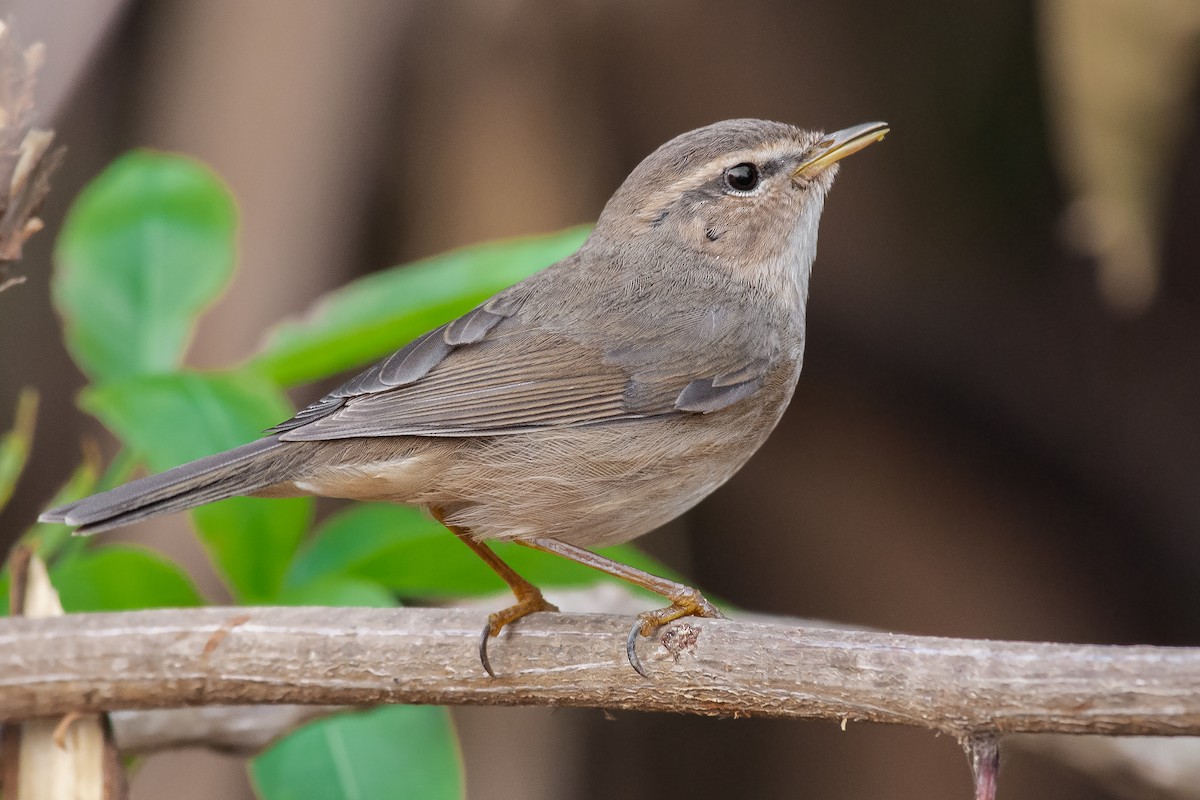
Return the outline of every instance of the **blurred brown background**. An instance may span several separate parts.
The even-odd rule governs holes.
[[[847,163],[827,206],[810,305],[809,356],[796,398],[775,437],[742,473],[680,524],[642,541],[710,591],[747,608],[927,634],[1122,643],[1200,644],[1200,238],[1200,165],[1195,74],[1200,6],[1188,0],[861,3],[527,0],[429,2],[32,0],[8,5],[26,38],[46,40],[50,54],[41,96],[70,152],[24,266],[30,282],[0,296],[0,419],[9,420],[18,386],[39,386],[44,404],[35,459],[0,527],[6,540],[26,526],[74,462],[80,436],[95,426],[71,405],[81,379],[62,349],[47,290],[50,244],[67,203],[109,160],[133,145],[176,149],[206,160],[233,185],[243,213],[242,264],[234,290],[205,318],[191,356],[199,366],[225,365],[247,354],[269,325],[361,273],[486,238],[548,231],[593,219],[630,167],[669,136],[724,117],[759,116],[830,129],[882,118],[894,126],[888,141]],[[582,711],[464,709],[458,712],[471,798],[968,797],[967,767],[955,741],[908,729],[756,720],[725,721]],[[187,753],[151,759],[135,781],[136,797],[235,798],[248,795],[237,761]],[[1003,797],[1111,797],[1099,783],[1028,750],[1012,750],[1003,774]],[[193,552],[179,519],[155,530],[150,540],[174,554]]]

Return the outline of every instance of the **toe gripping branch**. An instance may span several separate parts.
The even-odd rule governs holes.
[[[639,614],[626,639],[626,652],[629,663],[638,674],[649,677],[636,651],[638,637],[650,637],[664,625],[687,616],[722,618],[721,612],[694,588],[650,574],[576,546],[552,538],[543,537],[516,541],[526,547],[560,556],[624,580],[671,600],[671,606]],[[488,655],[488,642],[509,625],[530,614],[545,611],[558,611],[557,607],[545,600],[540,590],[505,563],[487,546],[473,537],[468,530],[451,525],[446,525],[450,530],[498,574],[512,590],[517,601],[514,605],[490,615],[479,639],[479,655],[481,664],[489,676],[496,677]],[[432,509],[433,516],[445,525],[444,516],[439,509]]]
[[[650,678],[637,653],[636,647],[639,637],[651,637],[663,626],[687,616],[695,616],[711,618],[724,618],[723,614],[696,590],[690,587],[682,587],[684,592],[668,597],[672,600],[672,605],[661,609],[640,614],[635,621],[627,637],[626,644],[626,654],[629,662],[635,671],[645,678]]]
[[[557,607],[545,600],[541,592],[531,584],[527,584],[529,590],[522,595],[513,588],[519,602],[500,611],[490,614],[481,634],[479,642],[479,656],[481,664],[490,677],[495,678],[496,674],[492,668],[488,654],[488,645],[491,638],[498,636],[504,627],[530,614],[543,611],[554,612],[560,611]]]

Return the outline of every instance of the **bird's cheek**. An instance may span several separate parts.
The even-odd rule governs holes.
[[[713,251],[713,245],[719,242],[722,236],[722,232],[719,226],[705,216],[702,209],[685,216],[681,215],[674,233],[678,238],[679,243],[690,250],[709,253]]]

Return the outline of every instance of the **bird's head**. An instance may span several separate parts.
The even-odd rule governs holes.
[[[815,253],[818,223],[825,197],[838,170],[837,161],[883,138],[889,129],[885,123],[868,123],[828,134],[759,119],[726,120],[680,135],[658,148],[636,167],[606,205],[597,226],[597,235],[671,255],[703,254],[733,273],[753,281],[760,277],[803,274],[804,284]]]

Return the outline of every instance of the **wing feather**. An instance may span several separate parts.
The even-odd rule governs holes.
[[[351,379],[273,430],[286,442],[409,435],[459,437],[513,434],[541,428],[572,426],[669,414],[710,413],[752,396],[762,384],[768,361],[758,352],[689,343],[687,354],[665,352],[661,337],[647,335],[642,345],[609,346],[566,325],[549,325],[521,317],[522,301],[501,295],[460,318],[430,332]],[[697,368],[697,354],[717,354],[706,367]],[[696,316],[705,320],[721,318],[714,313]]]

